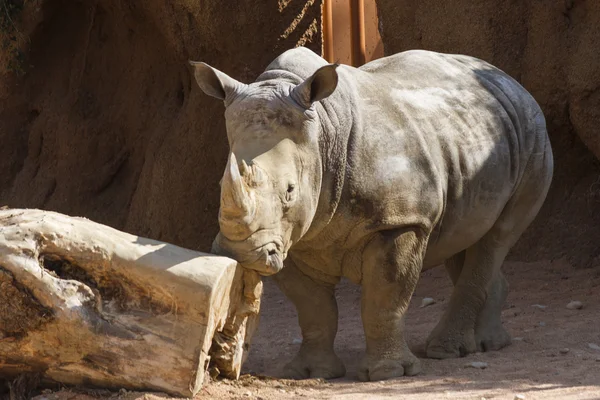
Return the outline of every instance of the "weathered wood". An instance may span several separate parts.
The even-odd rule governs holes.
[[[0,377],[8,378],[30,372],[40,372],[44,380],[79,385],[163,391],[175,395],[192,396],[200,390],[213,352],[214,366],[226,376],[237,379],[256,325],[262,288],[260,279],[254,272],[243,270],[234,260],[181,248],[170,244],[131,235],[88,220],[45,211],[13,209],[0,211]]]

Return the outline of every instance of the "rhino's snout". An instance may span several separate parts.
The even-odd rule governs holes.
[[[283,249],[282,244],[277,242],[271,242],[250,251],[236,251],[234,246],[228,246],[227,243],[222,243],[218,240],[214,240],[212,247],[211,252],[217,254],[235,259],[245,268],[251,269],[255,270],[264,276],[272,275],[280,271],[283,267],[283,262],[286,255],[282,253]]]
[[[277,247],[268,245],[265,246],[266,256],[266,264],[269,270],[274,272],[272,274],[279,272],[283,267],[283,256]]]
[[[274,242],[271,242],[258,249],[257,248],[258,256],[253,262],[249,263],[240,262],[244,267],[257,270],[260,274],[265,276],[272,275],[280,271],[283,267],[284,256],[281,251],[281,246]]]

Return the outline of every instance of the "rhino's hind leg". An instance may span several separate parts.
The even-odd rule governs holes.
[[[473,246],[449,260],[446,264],[449,273],[455,285],[448,308],[440,321],[427,340],[427,356],[431,358],[450,358],[464,356],[482,349],[481,340],[489,342],[490,338],[486,336],[488,322],[495,330],[498,326],[503,330],[500,320],[500,311],[506,295],[497,290],[496,280],[501,276],[500,267],[510,247],[500,243],[489,233]],[[461,269],[460,262],[463,258],[464,262]],[[478,337],[476,331],[480,334],[486,337]],[[497,343],[497,347],[504,347]]]
[[[508,293],[508,285],[500,269],[509,250],[533,220],[541,208],[549,188],[552,175],[552,154],[547,141],[543,151],[530,158],[526,175],[490,231],[476,243],[447,262],[447,269],[455,284],[448,309],[427,340],[427,356],[433,358],[445,358],[458,357],[474,352],[500,349],[510,343],[510,337],[501,324],[501,310]]]
[[[487,288],[485,301],[475,320],[474,336],[475,348],[480,351],[498,350],[510,344],[511,342],[510,336],[501,324],[501,310],[508,294],[508,283],[499,268],[498,268]],[[454,285],[456,286],[463,269],[465,261],[466,251],[462,251],[449,259],[445,262],[445,266]],[[433,358],[439,358],[456,357],[462,355],[467,354],[469,349],[460,342],[457,353],[456,348],[445,349],[436,349],[432,346],[428,348],[428,355]],[[440,335],[441,325],[438,330],[431,334],[428,343],[431,343],[435,334]],[[470,332],[465,336],[468,336],[470,342]]]
[[[497,350],[510,344],[510,337],[501,323],[501,310],[508,293],[508,284],[501,271],[502,264],[508,252],[538,212],[544,197],[535,197],[538,201],[533,204],[519,200],[524,200],[516,196],[508,203],[494,227],[475,244],[447,261],[446,267],[455,285],[448,307],[440,321],[427,340],[426,348],[428,357],[438,359],[460,357],[478,351]],[[540,193],[545,196],[545,190]]]
[[[477,318],[475,329],[475,339],[478,351],[484,351],[499,350],[511,344],[511,337],[503,326],[501,320],[501,311],[508,295],[508,283],[500,270],[498,270],[494,277],[487,291],[487,298],[485,303]]]
[[[318,378],[331,379],[344,376],[346,372],[344,365],[335,353],[333,348],[338,324],[338,313],[337,304],[334,293],[334,285],[312,279],[307,276],[298,269],[290,259],[287,259],[285,268],[273,276],[280,289],[292,302],[297,310],[299,323],[302,332],[303,340],[301,347],[294,359],[285,366],[281,374],[282,377],[295,379]]]
[[[487,295],[485,303],[476,320],[475,331],[475,340],[478,351],[483,351],[498,350],[510,344],[511,340],[510,336],[501,324],[501,311],[508,294],[509,285],[502,272],[498,270],[487,290]],[[465,260],[465,255],[466,251],[462,251],[446,261],[445,266],[450,277],[454,285],[456,285],[462,271]]]

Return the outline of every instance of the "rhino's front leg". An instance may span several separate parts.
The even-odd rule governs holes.
[[[407,346],[404,335],[404,316],[419,278],[428,236],[419,228],[398,231],[382,232],[368,244],[363,256],[362,305],[362,316],[366,339],[366,355],[362,366],[359,370],[359,379],[375,381],[406,375],[414,375],[420,372],[420,363]]]
[[[337,304],[334,293],[335,285],[314,279],[301,272],[290,258],[288,258],[283,269],[273,277],[281,290],[292,302],[296,308],[300,327],[302,332],[303,340],[300,350],[293,360],[285,366],[283,373],[284,377],[293,379],[320,378],[330,379],[344,376],[346,372],[344,365],[335,353],[333,347],[338,325],[338,313]]]

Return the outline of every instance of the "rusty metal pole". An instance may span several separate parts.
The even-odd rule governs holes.
[[[350,0],[351,24],[352,50],[352,62],[353,66],[358,67],[365,63],[366,54],[365,35],[364,12],[364,0]]]
[[[332,0],[323,0],[322,7],[322,19],[323,53],[323,58],[327,60],[327,61],[332,64],[334,55],[333,48],[333,35],[332,12]]]

